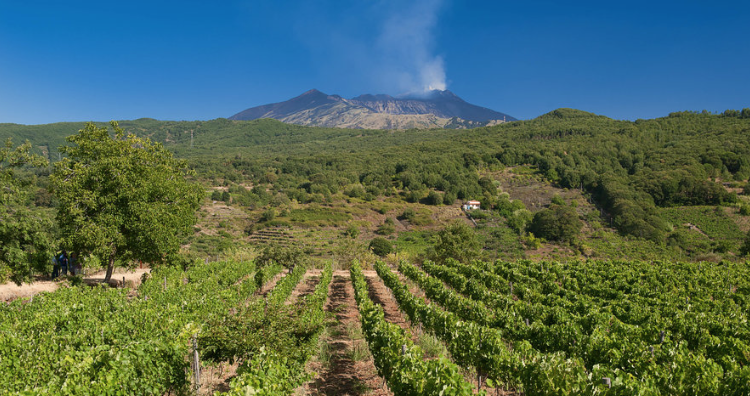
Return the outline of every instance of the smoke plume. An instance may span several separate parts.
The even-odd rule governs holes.
[[[375,44],[374,52],[382,63],[381,72],[381,84],[386,87],[414,93],[424,92],[435,89],[445,90],[447,86],[444,61],[441,56],[434,54],[435,34],[439,12],[443,5],[441,0],[420,0],[412,2],[399,2],[399,6],[390,9],[384,21]]]

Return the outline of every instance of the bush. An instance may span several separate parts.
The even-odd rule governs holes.
[[[437,241],[434,247],[433,260],[441,262],[449,258],[464,262],[469,262],[470,260],[480,258],[481,252],[482,244],[472,228],[464,222],[459,221],[455,221],[442,230],[437,235]]]
[[[407,220],[411,221],[415,218],[416,214],[415,210],[411,208],[406,208],[402,213],[402,214],[398,216],[398,219],[403,220]]]
[[[272,263],[276,263],[288,268],[298,265],[308,265],[309,256],[301,249],[296,247],[272,246],[268,246],[263,249],[258,257],[257,256],[256,262],[259,267],[264,267]]]
[[[443,196],[439,193],[437,191],[431,190],[425,200],[426,204],[435,206],[439,205],[443,203]]]
[[[361,198],[365,196],[366,192],[363,186],[359,185],[353,185],[345,191],[345,194],[350,197],[355,198]]]
[[[550,208],[537,212],[534,216],[529,229],[534,235],[549,240],[574,242],[578,236],[583,225],[575,209],[565,206],[552,205]]]
[[[552,197],[551,201],[552,203],[553,204],[561,206],[565,206],[565,202],[563,198],[560,196],[556,194]]]
[[[394,222],[391,218],[387,218],[384,223],[377,228],[376,233],[380,235],[390,235],[394,233],[395,231],[395,226]]]
[[[262,213],[260,220],[263,222],[267,222],[271,221],[276,217],[276,213],[274,209],[270,208]]]
[[[369,245],[369,249],[375,254],[381,257],[385,257],[393,251],[391,243],[386,239],[381,237],[377,237],[370,241]]]
[[[344,232],[345,236],[346,236],[350,238],[355,239],[359,236],[360,231],[358,227],[352,224],[350,224]]]
[[[750,255],[750,231],[749,231],[742,246],[740,250],[740,255],[745,256]]]
[[[457,194],[450,192],[446,192],[443,197],[443,204],[446,205],[453,205],[457,198]]]

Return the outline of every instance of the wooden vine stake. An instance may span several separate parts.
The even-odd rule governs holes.
[[[509,288],[510,290],[509,295],[511,295],[512,297],[513,291],[513,282],[511,282],[513,281],[509,282]]]
[[[194,386],[196,390],[200,388],[200,363],[198,350],[197,339],[195,334],[192,339],[193,349],[193,357],[192,366],[194,378]]]
[[[603,379],[602,377],[602,382],[607,388],[611,388],[612,387],[611,383],[611,379],[608,377],[604,377]]]

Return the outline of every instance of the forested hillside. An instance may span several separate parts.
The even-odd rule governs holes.
[[[586,256],[599,249],[595,241],[603,238],[599,227],[613,227],[624,240],[647,243],[650,250],[696,257],[708,253],[731,259],[740,255],[747,224],[750,165],[750,109],[719,114],[680,112],[654,120],[620,121],[577,110],[559,109],[534,119],[469,130],[419,130],[391,131],[301,127],[271,120],[241,121],[225,120],[178,122],[143,119],[119,123],[126,131],[161,142],[178,156],[187,159],[216,202],[225,203],[243,216],[223,232],[239,240],[267,226],[307,226],[328,220],[327,225],[342,229],[348,220],[357,219],[359,228],[370,236],[384,225],[387,232],[398,216],[397,231],[380,233],[399,246],[401,231],[431,230],[442,223],[438,208],[456,207],[460,200],[480,199],[483,211],[474,213],[487,249],[510,237],[520,249],[539,247],[536,238],[555,242]],[[57,162],[57,146],[64,144],[64,137],[76,132],[83,124],[63,123],[33,126],[0,124],[0,138],[11,137],[16,145],[29,138],[35,151]],[[503,173],[536,186],[548,186],[549,194],[566,196],[531,207],[502,180]],[[27,203],[54,208],[56,203],[47,188],[44,168],[27,175],[33,187]],[[367,225],[368,216],[361,214],[362,207],[381,212]],[[408,238],[430,237],[408,234]]]

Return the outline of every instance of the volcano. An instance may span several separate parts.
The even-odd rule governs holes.
[[[302,125],[329,127],[379,129],[440,128],[470,128],[517,120],[504,113],[468,103],[448,90],[432,90],[424,92],[407,94],[395,97],[383,94],[365,94],[347,100],[338,95],[329,95],[313,89],[296,97],[283,102],[269,104],[250,108],[228,117],[233,120],[252,120],[262,118],[272,118],[284,122]]]

